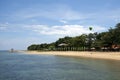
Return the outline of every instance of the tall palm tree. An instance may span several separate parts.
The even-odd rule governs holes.
[[[92,35],[91,37],[92,33],[90,33],[89,36],[89,50],[91,51],[92,39]],[[93,28],[91,27],[89,27],[89,29],[91,32]]]

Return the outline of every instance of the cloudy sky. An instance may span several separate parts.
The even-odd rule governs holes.
[[[119,21],[120,23],[120,0],[0,0],[0,50],[4,50],[13,48],[16,49],[27,49],[27,46],[33,44],[48,43],[56,41],[58,38],[66,36],[75,36],[80,35],[84,33],[90,33],[88,27],[92,26],[93,27],[93,31],[91,32],[101,32],[106,31],[111,27],[115,28],[114,27]]]

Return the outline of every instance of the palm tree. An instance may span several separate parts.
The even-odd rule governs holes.
[[[91,27],[89,27],[90,32],[93,28]]]
[[[89,50],[91,51],[92,39],[92,33],[90,33],[89,36]],[[91,27],[89,27],[89,29],[91,32],[93,28]]]

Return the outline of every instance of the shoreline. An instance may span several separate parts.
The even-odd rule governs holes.
[[[120,60],[120,52],[98,52],[88,51],[90,52],[86,51],[21,51],[19,52],[24,52],[26,54],[32,54],[45,55],[49,55],[62,56],[75,57],[89,58],[102,59],[116,60]]]

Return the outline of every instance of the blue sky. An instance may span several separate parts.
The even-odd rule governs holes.
[[[16,49],[27,49],[27,46],[33,44],[48,43],[56,41],[58,38],[66,36],[75,36],[80,35],[84,33],[90,33],[90,32],[88,28],[90,26],[94,27],[92,32],[101,32],[106,31],[111,27],[115,28],[114,27],[116,24],[120,22],[120,0],[0,0],[0,50],[4,50],[13,48]]]

